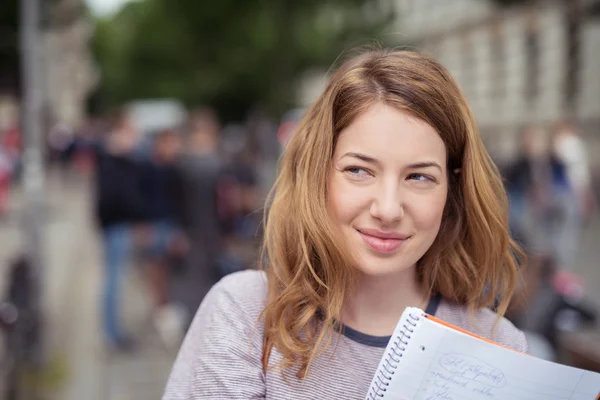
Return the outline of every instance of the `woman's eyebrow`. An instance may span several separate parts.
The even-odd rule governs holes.
[[[432,161],[428,161],[426,162],[420,162],[408,165],[407,168],[412,169],[425,168],[434,167],[442,171],[442,167],[436,162]]]
[[[356,158],[365,162],[379,165],[380,163],[378,160],[370,156],[361,153],[353,152],[346,152],[340,159],[345,157],[349,157]],[[406,166],[407,169],[411,169],[428,168],[433,167],[438,169],[442,172],[442,167],[437,162],[433,161],[424,161],[410,164]]]
[[[347,152],[339,159],[346,157],[350,157],[359,159],[365,162],[375,164],[379,164],[379,161],[372,157],[364,154],[353,152]]]

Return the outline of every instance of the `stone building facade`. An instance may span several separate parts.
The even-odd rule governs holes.
[[[515,154],[518,133],[529,124],[541,124],[551,127],[553,123],[567,117],[575,122],[590,144],[591,160],[600,150],[600,25],[599,0],[535,0],[511,7],[500,7],[495,0],[395,0],[397,24],[393,29],[394,42],[421,50],[432,55],[446,66],[458,81],[473,109],[482,133],[492,153],[499,159],[508,158]]]

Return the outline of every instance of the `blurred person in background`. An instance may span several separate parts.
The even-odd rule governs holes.
[[[187,251],[187,240],[181,231],[180,213],[177,208],[182,202],[182,190],[179,177],[175,169],[175,162],[179,154],[181,146],[180,133],[168,129],[159,132],[153,139],[149,158],[144,164],[142,179],[142,184],[146,215],[143,227],[146,231],[142,245],[142,254],[154,303],[153,319],[155,326],[166,345],[177,340],[172,335],[183,328],[178,321],[174,323],[178,326],[173,327],[173,318],[179,318],[179,313],[170,302],[169,292],[171,275],[174,265]]]
[[[0,217],[5,216],[8,211],[8,206],[11,183],[12,167],[12,163],[9,157],[0,144]]]
[[[62,154],[63,162],[76,172],[87,172],[88,168],[92,168],[95,155],[95,146],[105,133],[110,130],[110,120],[99,117],[91,117],[87,119],[75,130],[74,135],[68,146]]]
[[[85,175],[93,170],[97,143],[101,140],[105,133],[110,130],[111,121],[100,118],[94,118],[85,122],[83,126],[76,131],[75,139],[65,155],[68,159],[68,163],[73,167],[76,172]],[[139,136],[139,132],[136,131],[136,138],[134,148],[138,146]],[[127,122],[131,130],[137,130],[131,122]]]
[[[4,155],[10,166],[10,174],[12,182],[20,179],[22,164],[22,143],[21,130],[17,124],[6,129],[2,134],[0,138],[0,148],[2,148]]]
[[[119,111],[113,119],[112,128],[96,147],[96,178],[95,182],[96,206],[96,215],[102,233],[105,267],[105,279],[103,295],[103,312],[104,332],[108,345],[116,350],[130,350],[133,345],[131,338],[122,331],[120,316],[120,306],[121,290],[126,264],[134,243],[135,227],[145,219],[145,202],[142,189],[142,168],[139,161],[133,155],[139,136],[124,112]]]
[[[558,123],[552,138],[552,154],[564,167],[562,176],[564,183],[561,188],[559,195],[563,211],[560,230],[555,243],[559,266],[564,269],[568,270],[572,269],[583,224],[585,220],[591,218],[596,208],[595,196],[592,187],[591,174],[586,146],[583,140],[578,134],[574,126],[568,120]]]
[[[75,130],[70,126],[66,124],[55,124],[50,130],[48,134],[48,144],[49,158],[52,163],[58,164],[62,171],[68,167],[69,159],[69,153],[76,143]]]
[[[220,277],[218,263],[223,251],[224,244],[219,209],[218,192],[218,186],[222,175],[223,163],[218,151],[220,126],[217,116],[211,109],[200,109],[190,114],[188,141],[177,163],[176,169],[183,193],[178,209],[180,213],[179,219],[182,223],[182,227],[189,244],[189,250],[182,275],[174,282],[173,296],[175,301],[182,303],[191,314],[197,308],[206,293]]]
[[[257,145],[256,164],[256,170],[258,187],[259,203],[263,203],[264,199],[274,183],[277,168],[277,164],[281,154],[281,147],[277,135],[278,126],[273,119],[269,118],[264,111],[259,108],[254,108],[249,114],[245,125],[249,135],[255,139]]]
[[[12,184],[19,180],[21,171],[22,163],[21,157],[22,149],[22,143],[21,132],[17,124],[9,127],[0,133],[0,218],[8,212],[9,200]]]
[[[578,133],[573,124],[568,121],[564,121],[557,124],[553,138],[553,145],[552,149],[556,157],[565,165],[567,177],[579,208],[582,219],[589,219],[597,210],[597,203],[592,186],[591,172],[588,155],[585,142]]]
[[[258,207],[259,197],[256,172],[256,158],[248,141],[248,132],[245,127],[240,125],[230,124],[224,128],[221,137],[222,152],[224,161],[224,168],[218,184],[219,216],[224,235],[225,251],[219,262],[220,273],[221,277],[243,269],[247,267],[247,261],[252,255],[252,249],[256,248],[254,241],[259,225],[259,215],[255,212]]]
[[[567,165],[552,151],[548,132],[538,125],[526,129],[522,136],[522,147],[523,151],[507,174],[508,190],[510,197],[510,217],[514,235],[529,248],[532,256],[548,256],[561,268],[568,269],[572,266],[577,235],[574,223],[578,218],[578,207],[568,175]]]
[[[510,224],[513,236],[521,242],[529,242],[535,234],[534,229],[536,222],[534,215],[538,204],[549,196],[549,184],[550,167],[548,155],[547,137],[544,130],[536,126],[529,126],[520,134],[521,150],[514,162],[508,166],[505,176],[505,180],[510,203],[509,214]]]

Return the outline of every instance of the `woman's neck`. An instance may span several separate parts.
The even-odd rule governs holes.
[[[399,319],[406,307],[416,307],[425,308],[429,300],[426,292],[418,282],[415,267],[392,276],[388,275],[377,277],[361,275],[358,287],[346,301],[342,314],[342,323],[362,333],[377,336],[388,336],[392,334]]]

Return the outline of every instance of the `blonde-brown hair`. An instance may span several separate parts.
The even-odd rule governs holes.
[[[457,84],[444,67],[432,59],[414,52],[377,50],[360,55],[343,64],[332,77],[324,92],[307,112],[287,146],[281,162],[279,175],[270,196],[270,206],[265,216],[265,234],[262,259],[268,278],[268,301],[263,314],[265,329],[262,364],[267,369],[272,349],[276,348],[283,356],[281,368],[295,367],[298,378],[305,375],[313,358],[328,346],[345,301],[356,283],[356,268],[327,214],[327,175],[339,133],[371,105],[381,102],[408,112],[426,122],[436,129],[446,146],[449,176],[449,193],[440,230],[434,243],[417,265],[419,278],[426,289],[472,310],[493,305],[499,300],[498,313],[503,316],[515,287],[517,272],[515,253],[522,254],[509,235],[506,196],[498,171],[487,152],[478,133],[473,115]]]

